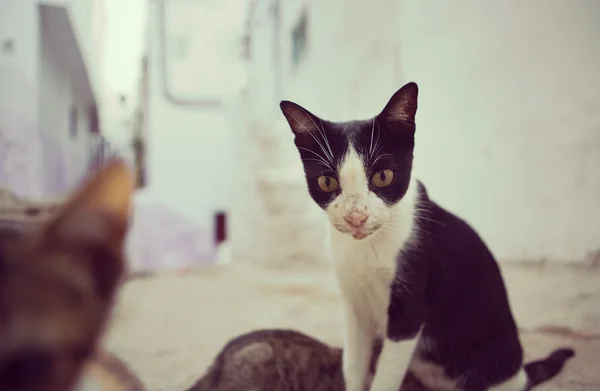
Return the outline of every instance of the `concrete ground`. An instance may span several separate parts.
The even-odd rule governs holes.
[[[341,329],[340,302],[330,270],[275,271],[235,264],[233,265],[208,267],[185,274],[166,274],[132,280],[125,284],[114,317],[112,326],[105,339],[105,347],[125,360],[143,381],[149,390],[182,390],[200,376],[216,354],[227,340],[244,332],[256,329],[281,327],[297,329],[333,344],[341,344]],[[572,268],[554,265],[540,266],[511,265],[502,267],[510,294],[512,307],[522,332],[522,339],[528,359],[544,356],[558,346],[573,346],[576,350],[576,357],[569,362],[561,375],[537,389],[541,391],[563,390],[567,391],[600,390],[600,373],[597,368],[600,357],[600,269]]]

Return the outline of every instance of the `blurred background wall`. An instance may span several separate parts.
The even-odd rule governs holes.
[[[222,260],[287,266],[326,263],[325,231],[326,221],[307,194],[299,158],[278,107],[279,99],[294,100],[325,119],[344,120],[369,117],[380,111],[391,95],[408,80],[420,85],[415,175],[424,181],[433,199],[473,223],[501,261],[550,261],[580,263],[594,260],[600,248],[600,113],[600,44],[600,2],[548,0],[489,2],[454,0],[451,5],[427,0],[227,0],[62,0],[0,0],[0,184],[26,196],[39,197],[66,191],[105,157],[117,154],[127,159],[138,174],[137,212],[130,244],[132,267],[139,269],[186,267]],[[227,240],[217,252],[216,216],[225,212]]]
[[[2,0],[0,16],[0,128],[2,165],[0,169],[0,181],[3,185],[10,184],[17,192],[33,196],[60,192],[77,182],[85,172],[85,168],[91,157],[90,141],[98,131],[98,119],[97,106],[102,84],[100,78],[101,70],[97,65],[103,54],[103,4],[101,0],[80,0],[72,3],[72,7],[67,7],[57,2],[24,0],[20,1]]]

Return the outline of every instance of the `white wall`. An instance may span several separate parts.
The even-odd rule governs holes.
[[[65,23],[73,22],[54,8],[41,15],[38,0],[3,0],[0,16],[0,42],[11,37],[14,41],[13,53],[0,54],[0,130],[3,140],[1,170],[1,184],[10,187],[19,194],[35,197],[62,192],[76,183],[85,173],[89,159],[89,135],[88,110],[89,96],[78,96],[76,91],[86,91],[80,84],[81,78],[75,79],[69,69],[73,68],[73,61],[80,47],[70,47],[68,41],[64,39],[70,28]],[[78,136],[72,140],[69,135],[69,108],[74,101],[78,109]],[[75,29],[80,35],[76,39],[85,43],[98,43],[101,36],[97,34],[92,41],[84,36],[85,30]],[[87,57],[86,62],[94,62],[94,50],[86,50]]]
[[[285,21],[280,22],[280,32],[274,17],[272,1],[261,1],[252,14],[252,38],[250,54],[251,60],[248,66],[248,89],[243,91],[231,109],[231,116],[237,116],[234,126],[237,165],[231,224],[231,247],[233,259],[242,262],[250,262],[280,268],[325,265],[326,257],[324,217],[307,194],[304,176],[289,128],[280,112],[278,104],[281,85],[277,79],[279,70],[275,60],[279,53],[289,51],[289,45],[283,41],[278,48],[276,38],[281,31],[291,29]],[[281,10],[283,19],[295,3],[286,1]],[[284,57],[281,70],[287,81],[289,71]]]
[[[403,80],[417,80],[421,87],[420,110],[418,121],[418,173],[426,181],[433,196],[443,204],[471,221],[501,259],[514,260],[546,258],[550,260],[581,261],[587,253],[600,248],[600,88],[600,43],[600,3],[593,0],[570,2],[555,0],[484,2],[460,0],[444,6],[437,2],[402,0],[397,26]]]
[[[206,108],[195,106],[178,106],[165,99],[162,87],[162,73],[161,50],[157,10],[157,2],[152,2],[149,9],[149,92],[147,117],[148,135],[148,186],[142,191],[147,196],[194,220],[202,227],[212,231],[214,213],[220,210],[228,210],[232,196],[232,171],[235,166],[231,128],[230,123],[223,108]],[[204,92],[200,86],[190,83],[188,90],[195,88],[200,95]]]
[[[90,77],[90,81],[92,85],[92,89],[98,96],[102,95],[101,91],[103,87],[102,78],[102,68],[105,49],[105,23],[106,19],[105,10],[105,0],[61,0],[68,7],[74,28],[76,32],[82,55]]]
[[[38,195],[43,191],[41,170],[42,164],[40,158],[41,146],[37,137],[37,98],[38,94],[37,73],[39,28],[37,22],[37,2],[33,0],[12,1],[2,0],[0,16],[0,43],[12,38],[14,47],[12,54],[0,52],[0,135],[2,139],[0,185],[9,185],[18,193],[28,195]]]
[[[390,0],[374,0],[367,3],[357,0],[302,1],[293,0],[283,8],[281,43],[284,79],[283,98],[299,102],[317,114],[332,120],[344,120],[370,117],[381,109],[398,87],[394,81],[398,73],[394,44],[397,21],[395,14],[396,1]],[[307,55],[296,69],[291,62],[292,41],[291,34],[305,5],[308,5],[308,24],[309,34]]]
[[[147,36],[145,29],[147,22],[148,3],[143,0],[133,0],[125,2],[118,0],[103,0],[105,15],[104,31],[105,39],[105,49],[102,57],[101,76],[104,86],[101,97],[101,118],[107,139],[120,147],[131,143],[131,131],[123,125],[128,121],[133,121],[134,110],[138,99],[137,83],[140,76],[141,67],[140,62],[145,52]],[[120,104],[119,99],[120,94],[125,95],[127,100],[125,107]]]
[[[600,33],[600,4],[592,0],[569,3],[558,0],[541,0],[524,3],[513,0],[496,4],[464,0],[443,6],[434,1],[400,0],[310,2],[309,31],[309,50],[302,64],[294,71],[290,63],[290,34],[303,1],[285,1],[282,41],[284,68],[283,98],[296,101],[315,113],[333,121],[365,118],[379,112],[395,90],[412,79],[421,86],[415,172],[425,183],[434,199],[471,222],[486,240],[499,259],[506,261],[546,259],[553,261],[582,261],[587,253],[600,248],[600,210],[597,199],[600,192],[600,122],[599,105]],[[292,150],[290,133],[277,128],[271,135],[286,145],[289,165],[298,157]],[[278,99],[263,95],[258,105],[276,105]],[[252,89],[262,88],[259,84],[251,84]],[[259,45],[265,45],[266,40],[261,37]]]
[[[72,55],[65,56],[64,41],[57,32],[57,26],[41,17],[41,27],[38,41],[40,53],[39,64],[39,128],[44,146],[44,175],[46,192],[51,194],[63,192],[75,186],[83,177],[88,169],[91,155],[90,146],[90,124],[88,118],[88,108],[85,97],[77,95],[78,87],[75,80],[69,70],[69,61],[73,61]],[[70,111],[73,104],[77,110],[77,128],[75,138],[70,135]],[[90,73],[92,80],[94,75]]]

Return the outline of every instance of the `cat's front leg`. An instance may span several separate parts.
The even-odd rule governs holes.
[[[344,341],[342,362],[343,366],[343,372],[346,391],[365,391],[373,347],[374,335],[374,330],[369,319],[362,318],[355,308],[351,305],[345,303],[343,307],[344,323]]]
[[[400,389],[409,366],[421,332],[419,331],[415,337],[411,339],[399,341],[394,341],[390,339],[385,340],[381,354],[378,361],[376,373],[369,391],[395,391]]]
[[[426,317],[426,306],[423,293],[418,289],[408,289],[400,283],[396,282],[392,286],[388,311],[388,321],[386,337],[378,363],[377,370],[370,391],[395,391],[400,388],[409,366],[424,325]]]

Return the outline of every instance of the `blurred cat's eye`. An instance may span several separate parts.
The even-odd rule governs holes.
[[[372,180],[372,184],[376,187],[382,188],[390,185],[393,179],[394,175],[393,171],[389,169],[388,169],[377,172],[373,175]]]
[[[322,191],[327,192],[332,192],[338,189],[339,185],[338,181],[334,178],[330,176],[320,176],[317,181]]]

